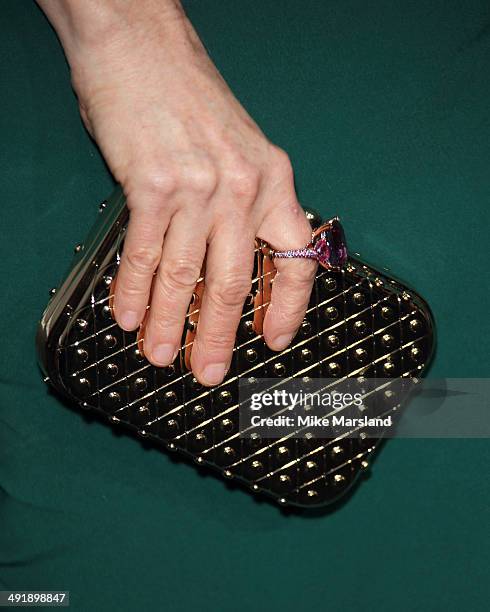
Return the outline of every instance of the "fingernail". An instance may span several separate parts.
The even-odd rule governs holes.
[[[288,347],[292,340],[293,336],[292,334],[285,334],[277,337],[272,341],[272,346],[270,347],[274,350],[279,351],[283,350]]]
[[[217,364],[210,364],[207,366],[205,368],[202,375],[202,379],[205,384],[211,385],[215,385],[221,383],[225,375],[226,369],[227,364],[223,363],[219,363]]]
[[[139,317],[137,311],[124,311],[120,316],[120,323],[122,328],[128,330],[134,330],[138,326],[139,322]]]
[[[160,344],[155,347],[151,352],[152,358],[158,363],[163,365],[167,365],[171,364],[174,360],[178,352],[172,344]]]

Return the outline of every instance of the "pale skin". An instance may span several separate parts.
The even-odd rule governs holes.
[[[114,301],[115,319],[124,330],[137,330],[150,303],[144,346],[145,356],[156,366],[168,366],[175,358],[181,343],[184,320],[203,262],[206,257],[206,283],[191,360],[194,376],[205,385],[219,385],[228,370],[244,300],[250,291],[255,236],[262,238],[279,250],[302,247],[311,239],[311,228],[297,200],[291,164],[286,153],[270,142],[236,99],[210,59],[178,0],[37,0],[60,37],[70,68],[83,122],[99,146],[112,173],[125,191],[130,219],[117,280]],[[303,319],[311,291],[316,265],[312,260],[277,259],[277,274],[264,324],[264,339],[272,350],[283,350],[289,345]]]

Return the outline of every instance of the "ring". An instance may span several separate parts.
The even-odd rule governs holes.
[[[345,265],[348,255],[347,250],[347,246],[343,229],[338,217],[334,217],[312,233],[312,241],[302,248],[283,251],[272,251],[271,256],[274,258],[304,258],[313,259],[328,270],[339,270]]]

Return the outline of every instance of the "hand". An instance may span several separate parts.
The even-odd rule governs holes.
[[[106,24],[99,38],[91,28],[85,14],[57,24],[72,70],[72,77],[84,123],[98,144],[116,180],[122,184],[131,214],[118,275],[114,301],[115,319],[124,330],[134,330],[141,324],[152,291],[150,312],[146,325],[144,351],[148,359],[157,366],[170,365],[178,351],[188,306],[206,255],[206,283],[191,363],[195,377],[206,386],[221,383],[230,364],[236,331],[245,299],[251,288],[254,240],[257,235],[279,250],[302,247],[311,239],[311,228],[296,198],[291,164],[285,152],[270,143],[233,95],[218,72],[179,5],[173,1],[132,0],[123,4],[112,0],[96,11],[97,22]],[[304,316],[316,268],[314,261],[276,260],[277,273],[264,325],[264,338],[273,351],[287,348]],[[108,7],[113,4],[120,8],[111,12]],[[75,27],[78,18],[84,25]]]

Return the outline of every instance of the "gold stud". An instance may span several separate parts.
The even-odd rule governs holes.
[[[421,356],[421,352],[419,348],[414,346],[411,350],[410,353],[410,355],[413,361],[417,362],[420,360]]]
[[[88,358],[88,353],[85,349],[79,348],[78,348],[76,352],[78,360],[81,362],[86,362]]]
[[[301,331],[304,336],[308,336],[311,332],[312,328],[310,321],[304,320],[301,326]]]
[[[203,405],[199,404],[198,404],[193,407],[192,412],[193,416],[199,418],[203,418],[205,415],[205,409]]]
[[[117,341],[116,337],[111,334],[106,334],[103,339],[104,345],[108,348],[113,348],[117,345]]]
[[[194,377],[193,376],[190,382],[190,386],[195,390],[198,390],[202,388],[202,386],[200,382]]]
[[[338,318],[338,311],[336,307],[331,306],[325,309],[325,315],[328,319],[332,321]]]
[[[367,352],[365,349],[361,348],[357,348],[355,351],[355,355],[357,360],[362,363],[365,362],[365,361],[367,357]]]
[[[245,320],[242,325],[244,332],[248,335],[252,335],[254,332],[253,326],[253,322],[250,320]]]
[[[166,420],[166,429],[171,432],[173,432],[177,431],[179,427],[178,422],[176,419],[171,419],[173,418]]]
[[[313,357],[312,351],[306,348],[301,350],[301,359],[302,361],[307,363],[311,361]]]
[[[79,330],[82,331],[86,331],[88,326],[88,322],[84,319],[81,318],[76,320],[76,324]]]
[[[418,332],[421,326],[421,324],[419,320],[417,319],[412,319],[409,323],[410,330],[414,333]]]
[[[257,432],[253,432],[250,436],[250,442],[253,447],[259,447],[262,439],[261,436]]]
[[[222,404],[227,405],[231,404],[232,399],[232,395],[229,391],[225,390],[220,392],[219,397],[220,400]]]
[[[134,382],[134,386],[137,391],[142,392],[146,390],[148,385],[147,380],[146,378],[142,377],[137,377]]]
[[[334,477],[334,483],[337,485],[339,485],[345,482],[346,479],[344,475],[340,474],[335,474]]]
[[[283,376],[286,372],[286,367],[280,362],[279,362],[274,365],[274,372],[276,376]]]
[[[339,364],[335,362],[330,362],[328,365],[329,373],[333,376],[337,376],[340,372],[341,369]]]
[[[78,379],[78,384],[81,390],[85,393],[87,393],[90,389],[91,385],[89,380],[86,377],[82,377]]]
[[[360,292],[357,292],[353,294],[353,300],[355,304],[359,306],[365,303],[365,298],[364,294]]]
[[[250,348],[246,351],[246,357],[249,362],[254,362],[257,360],[258,356],[257,350]]]
[[[393,310],[391,307],[387,306],[383,306],[381,309],[381,315],[383,319],[388,320],[392,318],[393,316]]]
[[[333,447],[331,451],[331,455],[334,457],[338,457],[340,455],[344,452],[342,447],[338,445],[337,445]]]
[[[330,346],[333,348],[337,346],[338,346],[340,340],[339,339],[338,335],[334,334],[330,334],[327,339]]]
[[[263,467],[263,465],[260,461],[256,460],[254,460],[251,464],[252,469],[256,472],[258,472],[262,471]]]
[[[391,375],[394,371],[395,369],[395,365],[393,362],[389,361],[388,361],[384,363],[383,367],[384,371],[387,375]]]
[[[133,354],[135,359],[135,360],[140,362],[144,360],[144,358],[145,358],[143,354],[139,349],[135,349]]]
[[[325,284],[327,291],[333,291],[336,289],[337,285],[337,283],[335,279],[331,277],[326,277],[325,280]]]
[[[167,391],[164,396],[165,400],[165,401],[168,405],[172,405],[176,403],[177,399],[177,396],[175,392],[173,391]]]
[[[389,347],[393,344],[394,338],[391,334],[384,334],[381,339],[383,344],[385,347]]]
[[[357,334],[360,335],[364,334],[366,332],[367,326],[365,322],[361,320],[359,320],[354,323],[354,329]]]
[[[226,418],[221,421],[220,426],[222,430],[228,433],[232,431],[234,427],[234,424],[232,420],[228,418]]]

